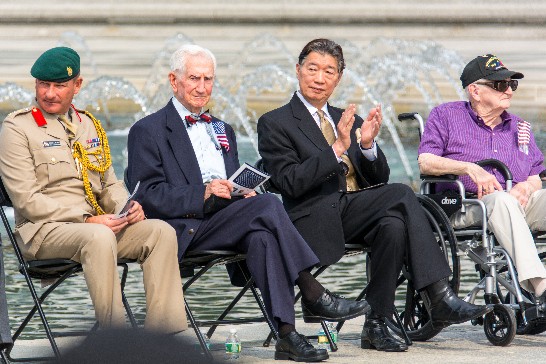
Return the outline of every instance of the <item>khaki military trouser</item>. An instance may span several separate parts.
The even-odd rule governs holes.
[[[546,287],[546,269],[538,257],[538,253],[532,236],[531,231],[546,231],[546,190],[539,190],[532,194],[525,209],[520,205],[515,197],[506,192],[497,192],[485,196],[481,199],[486,204],[488,219],[488,228],[493,232],[498,243],[507,251],[514,263],[518,274],[518,279],[523,288],[532,292],[536,291],[540,294]],[[456,229],[481,224],[482,210],[476,205],[469,205],[465,214],[458,212],[451,216],[451,222]]]
[[[52,230],[46,237],[35,256],[27,259],[43,259],[66,258],[81,262],[86,282],[95,310],[96,317],[102,328],[125,327],[125,311],[122,302],[120,281],[117,266],[117,258],[136,259],[143,269],[143,274],[147,311],[145,325],[146,329],[162,333],[174,333],[187,329],[187,325],[181,281],[177,258],[177,241],[175,230],[168,224],[160,220],[149,219],[127,226],[123,231],[116,235],[105,225],[89,223],[67,223]]]

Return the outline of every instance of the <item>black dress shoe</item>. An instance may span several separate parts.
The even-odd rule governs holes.
[[[310,304],[302,300],[302,310],[304,322],[309,323],[317,323],[323,320],[334,322],[348,320],[368,313],[371,308],[365,300],[357,301],[349,300],[325,290],[315,303]]]
[[[425,296],[428,296],[431,322],[434,329],[439,329],[454,324],[462,323],[485,315],[493,310],[493,305],[475,305],[467,302],[457,297],[447,282],[447,278],[429,285],[426,289]]]
[[[299,334],[295,331],[292,331],[285,337],[278,340],[276,344],[275,360],[293,360],[297,362],[317,362],[325,360],[329,358],[327,350],[323,349],[315,349],[309,342],[304,335]]]
[[[408,346],[403,342],[398,340],[391,335],[383,319],[381,318],[367,318],[362,330],[361,339],[361,349],[375,349],[379,351],[394,352],[402,352],[408,350]]]

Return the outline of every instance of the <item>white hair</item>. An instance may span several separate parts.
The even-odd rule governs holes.
[[[197,45],[191,44],[186,44],[181,47],[173,53],[170,59],[170,67],[172,72],[179,71],[177,72],[184,73],[185,71],[187,61],[190,56],[203,56],[210,59],[213,64],[214,74],[216,71],[216,59],[211,51],[203,47]]]

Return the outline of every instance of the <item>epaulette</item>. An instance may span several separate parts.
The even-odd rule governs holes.
[[[30,112],[32,108],[30,107],[26,107],[12,112],[7,115],[7,118],[12,118],[12,117],[24,114]]]
[[[47,124],[47,122],[41,111],[41,110],[36,107],[32,107],[31,110],[32,115],[36,123],[39,127],[41,127]]]

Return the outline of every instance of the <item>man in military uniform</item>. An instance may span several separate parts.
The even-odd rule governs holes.
[[[105,132],[98,121],[88,112],[76,109],[72,104],[73,97],[79,92],[82,84],[79,55],[71,48],[57,47],[47,51],[38,58],[30,72],[35,79],[36,99],[32,107],[11,113],[4,121],[0,133],[0,175],[15,209],[16,235],[25,259],[68,258],[82,263],[84,275],[99,323],[104,328],[125,326],[125,316],[117,267],[117,257],[135,259],[142,265],[147,304],[146,328],[160,333],[174,333],[187,329],[181,281],[177,259],[177,240],[174,228],[161,220],[146,219],[142,207],[135,201],[124,218],[116,215],[124,206],[128,195],[123,183],[116,178],[111,163],[110,151]]]

